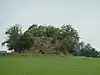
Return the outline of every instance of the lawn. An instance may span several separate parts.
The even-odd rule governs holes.
[[[11,56],[13,57],[9,56],[10,57],[5,56],[7,57],[0,57],[0,75],[100,75],[100,59],[95,59],[85,58],[81,58],[67,57],[51,56],[32,56],[28,57],[22,56]]]

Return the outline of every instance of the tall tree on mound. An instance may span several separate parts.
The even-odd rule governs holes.
[[[35,45],[32,44],[34,43],[34,39],[33,38],[35,37],[31,36],[32,35],[27,32],[24,32],[24,33],[21,37],[19,41],[19,45],[22,51],[27,50],[28,50]]]
[[[16,24],[8,28],[6,32],[4,33],[7,35],[8,39],[5,39],[7,40],[3,42],[2,45],[3,47],[6,43],[6,45],[8,48],[8,50],[14,50],[16,52],[22,53],[20,52],[26,49],[29,49],[30,48],[32,43],[33,43],[33,37],[29,36],[31,35],[26,32],[25,31],[23,35],[22,30],[22,29],[20,25],[18,24]],[[32,46],[33,46],[33,45],[32,44]]]
[[[20,52],[21,48],[20,50],[19,44],[20,40],[19,42],[21,35],[22,37],[22,31],[20,25],[16,24],[13,26],[9,27],[5,33],[7,35],[8,39],[2,43],[2,47],[3,46],[6,44],[8,48],[8,50],[13,50],[14,48],[14,51],[19,52]]]
[[[66,50],[71,53],[74,52],[74,49],[77,44],[79,40],[79,38],[77,30],[74,29],[74,27],[73,29],[71,25],[63,25],[60,30],[61,30],[60,33],[59,37],[60,36],[59,40],[60,39],[62,44],[61,47],[63,47],[64,50],[62,51],[66,51]]]

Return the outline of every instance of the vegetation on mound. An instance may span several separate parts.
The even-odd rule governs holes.
[[[14,50],[16,52],[21,53],[26,51],[27,50],[29,52],[36,52],[44,54],[44,53],[47,54],[64,54],[62,55],[70,54],[80,56],[97,57],[99,53],[89,44],[85,44],[84,42],[80,41],[80,36],[79,38],[78,31],[75,29],[71,27],[73,26],[69,25],[62,25],[62,26],[58,28],[59,27],[55,27],[51,25],[46,26],[34,24],[29,27],[25,32],[22,31],[22,27],[18,24],[16,24],[8,28],[6,32],[5,33],[8,37],[9,38],[2,43],[3,47],[5,45],[5,43],[8,48],[8,50]]]

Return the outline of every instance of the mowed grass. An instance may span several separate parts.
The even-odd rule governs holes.
[[[67,57],[51,56],[32,56],[28,57],[22,56],[9,56],[7,57],[0,57],[0,75],[100,75],[100,61],[99,57],[98,59],[82,58]]]

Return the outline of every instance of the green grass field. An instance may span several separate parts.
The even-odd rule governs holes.
[[[67,57],[51,56],[40,56],[42,57],[38,56],[37,57],[35,56],[28,57],[22,56],[16,56],[10,57],[10,56],[8,57],[0,57],[0,75],[100,75],[100,59],[96,59],[84,58],[79,58]]]

